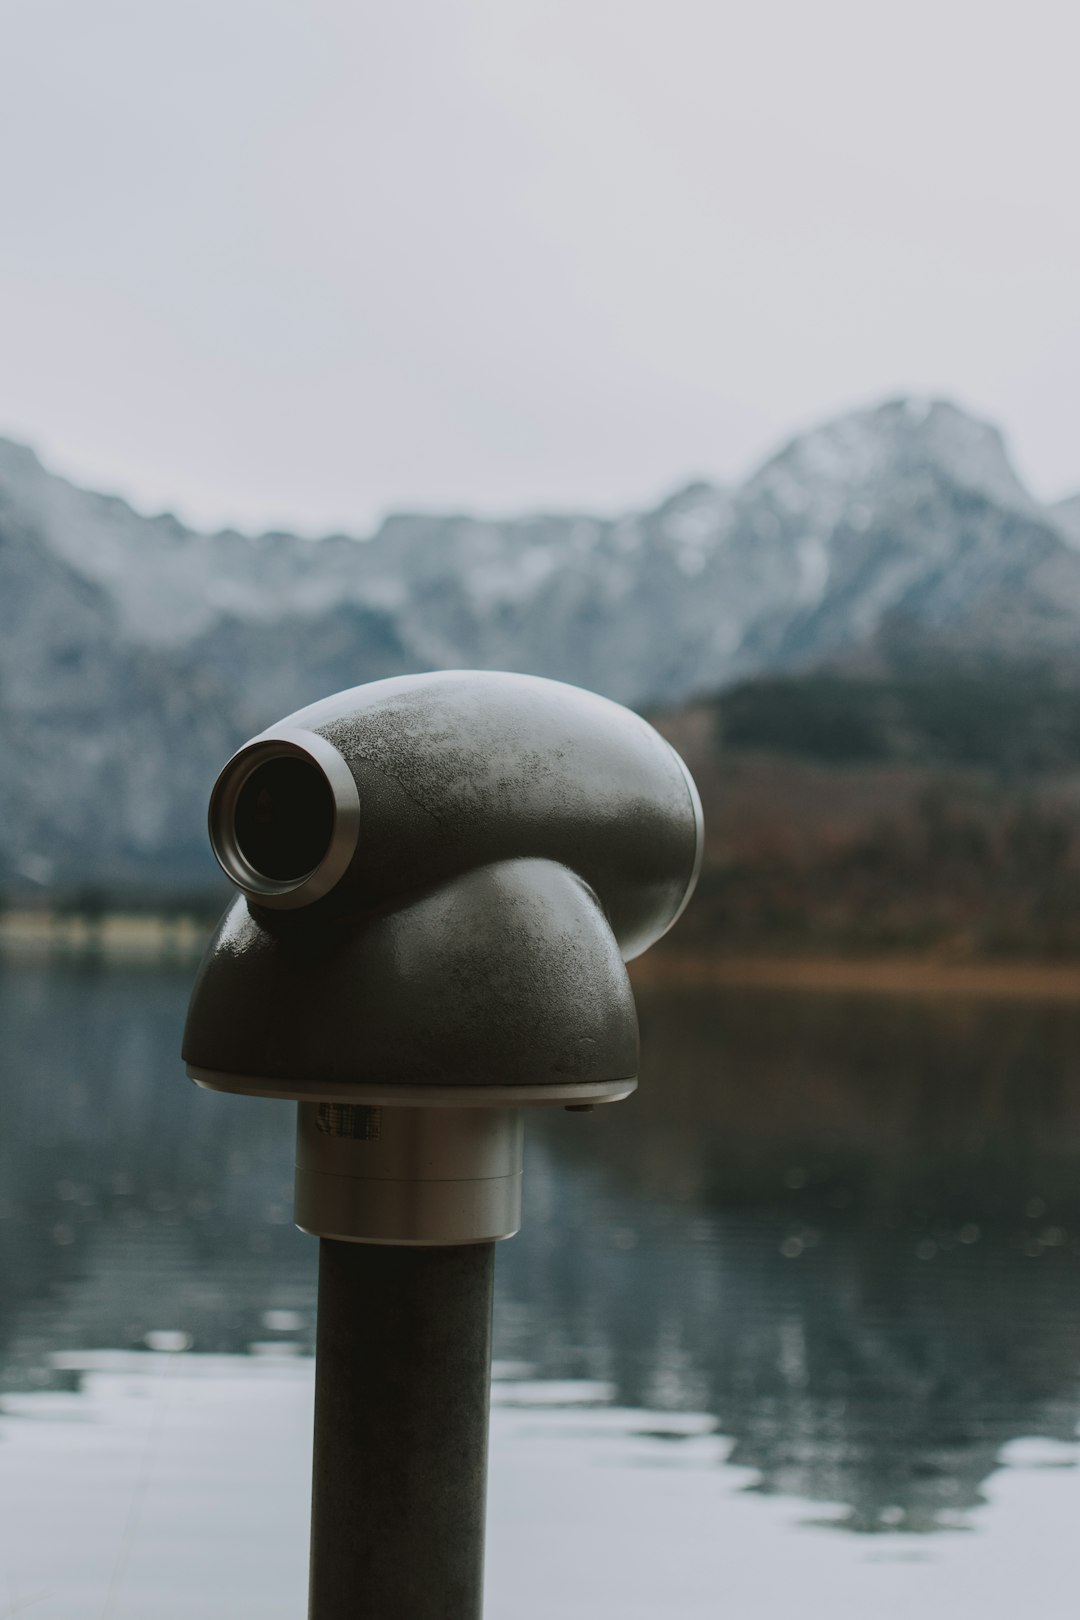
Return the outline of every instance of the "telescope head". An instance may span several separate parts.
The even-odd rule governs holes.
[[[301,1103],[298,1220],[312,1230],[350,1224],[379,1230],[324,1232],[369,1241],[477,1241],[513,1213],[451,1219],[325,1215],[326,1201],[359,1181],[400,1183],[422,1140],[432,1165],[429,1186],[521,1177],[513,1156],[491,1144],[520,1138],[520,1107],[548,1102],[580,1107],[626,1096],[637,1084],[637,1020],[624,964],[667,932],[689,900],[700,866],[703,832],[698,792],[676,752],[639,716],[592,693],[540,678],[490,672],[448,672],[373,682],[303,709],[246,744],[224,767],[212,792],[208,825],[215,856],[240,893],[220,923],[196,981],[183,1044],[188,1072],[206,1088],[292,1098]],[[488,1175],[452,1174],[462,1133],[486,1140]],[[300,1185],[320,1187],[316,1211]],[[491,1134],[495,1113],[508,1124]]]

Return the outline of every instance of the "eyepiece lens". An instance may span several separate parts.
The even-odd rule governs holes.
[[[322,771],[308,760],[284,755],[259,764],[245,780],[237,797],[234,819],[234,832],[237,845],[248,864],[263,877],[278,882],[298,881],[314,870],[326,855],[333,833],[335,808],[332,790]]]

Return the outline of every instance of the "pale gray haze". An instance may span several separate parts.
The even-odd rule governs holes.
[[[201,523],[364,531],[388,507],[620,509],[694,476],[736,477],[784,436],[829,413],[900,392],[947,395],[1004,426],[1023,474],[1044,499],[1080,488],[1079,8],[1073,0],[738,0],[0,0],[0,431],[27,442],[68,475]]]

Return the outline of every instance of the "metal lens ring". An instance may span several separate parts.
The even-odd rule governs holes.
[[[351,862],[359,838],[360,806],[356,783],[341,753],[322,736],[305,730],[282,730],[256,738],[237,752],[220,773],[209,806],[209,837],[216,858],[226,875],[252,900],[268,908],[295,909],[312,903],[334,889]]]

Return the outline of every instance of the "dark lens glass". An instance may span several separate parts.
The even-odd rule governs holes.
[[[316,766],[302,758],[286,756],[270,760],[254,769],[245,781],[238,796],[234,819],[235,838],[244,858],[261,876],[276,881],[299,880],[315,869],[326,854],[332,836],[334,820],[334,799],[326,778]]]

